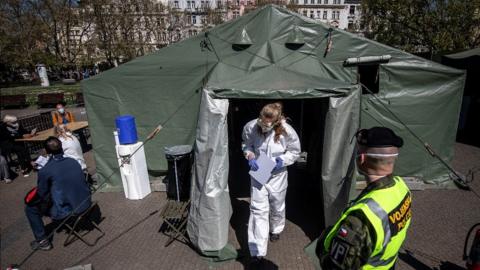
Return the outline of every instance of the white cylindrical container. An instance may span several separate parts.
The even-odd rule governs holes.
[[[150,185],[144,150],[142,146],[142,142],[138,142],[134,144],[122,145],[118,144],[116,147],[119,165],[121,165],[120,170],[125,195],[127,199],[136,200],[142,199],[151,193]]]
[[[36,66],[37,72],[39,76],[41,82],[41,86],[44,87],[48,87],[49,85],[49,81],[47,72],[46,68],[44,64],[39,64],[37,65]]]

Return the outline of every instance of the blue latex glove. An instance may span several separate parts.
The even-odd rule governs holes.
[[[252,159],[248,161],[248,163],[250,167],[250,168],[252,171],[256,171],[260,168],[259,167],[257,163],[256,159]]]
[[[275,164],[274,170],[278,170],[282,168],[283,166],[283,161],[280,157],[276,157],[275,162],[276,160],[276,166]]]

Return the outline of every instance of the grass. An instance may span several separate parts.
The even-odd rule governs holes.
[[[0,96],[12,95],[21,94],[25,94],[28,105],[33,105],[37,103],[39,94],[48,93],[64,93],[64,98],[67,104],[73,103],[75,98],[75,93],[80,92],[80,83],[75,83],[77,84],[71,85],[56,84],[48,87],[41,87],[40,85],[30,86],[23,86],[7,88],[0,88]]]

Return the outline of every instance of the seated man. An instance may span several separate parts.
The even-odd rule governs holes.
[[[38,173],[37,196],[44,201],[52,201],[47,211],[43,212],[40,206],[26,206],[25,211],[34,235],[35,239],[31,244],[32,249],[48,250],[52,249],[52,245],[47,237],[42,219],[43,216],[49,216],[55,221],[60,221],[69,216],[72,211],[77,215],[88,209],[91,204],[91,196],[89,188],[82,170],[78,162],[71,158],[64,157],[61,143],[59,139],[54,137],[49,137],[44,144],[47,154],[51,156],[48,162]]]

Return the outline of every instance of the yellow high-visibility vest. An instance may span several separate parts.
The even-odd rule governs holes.
[[[374,248],[366,264],[362,266],[362,270],[377,269],[390,269],[394,264],[399,250],[406,237],[407,230],[410,225],[411,219],[411,194],[407,186],[401,177],[395,176],[394,178],[395,184],[390,187],[371,191],[360,198],[352,206],[345,210],[341,217],[330,231],[327,236],[324,242],[324,251],[329,253],[333,239],[337,234],[340,226],[350,213],[354,211],[361,211],[369,221],[374,229],[376,237],[376,241],[374,244]]]

